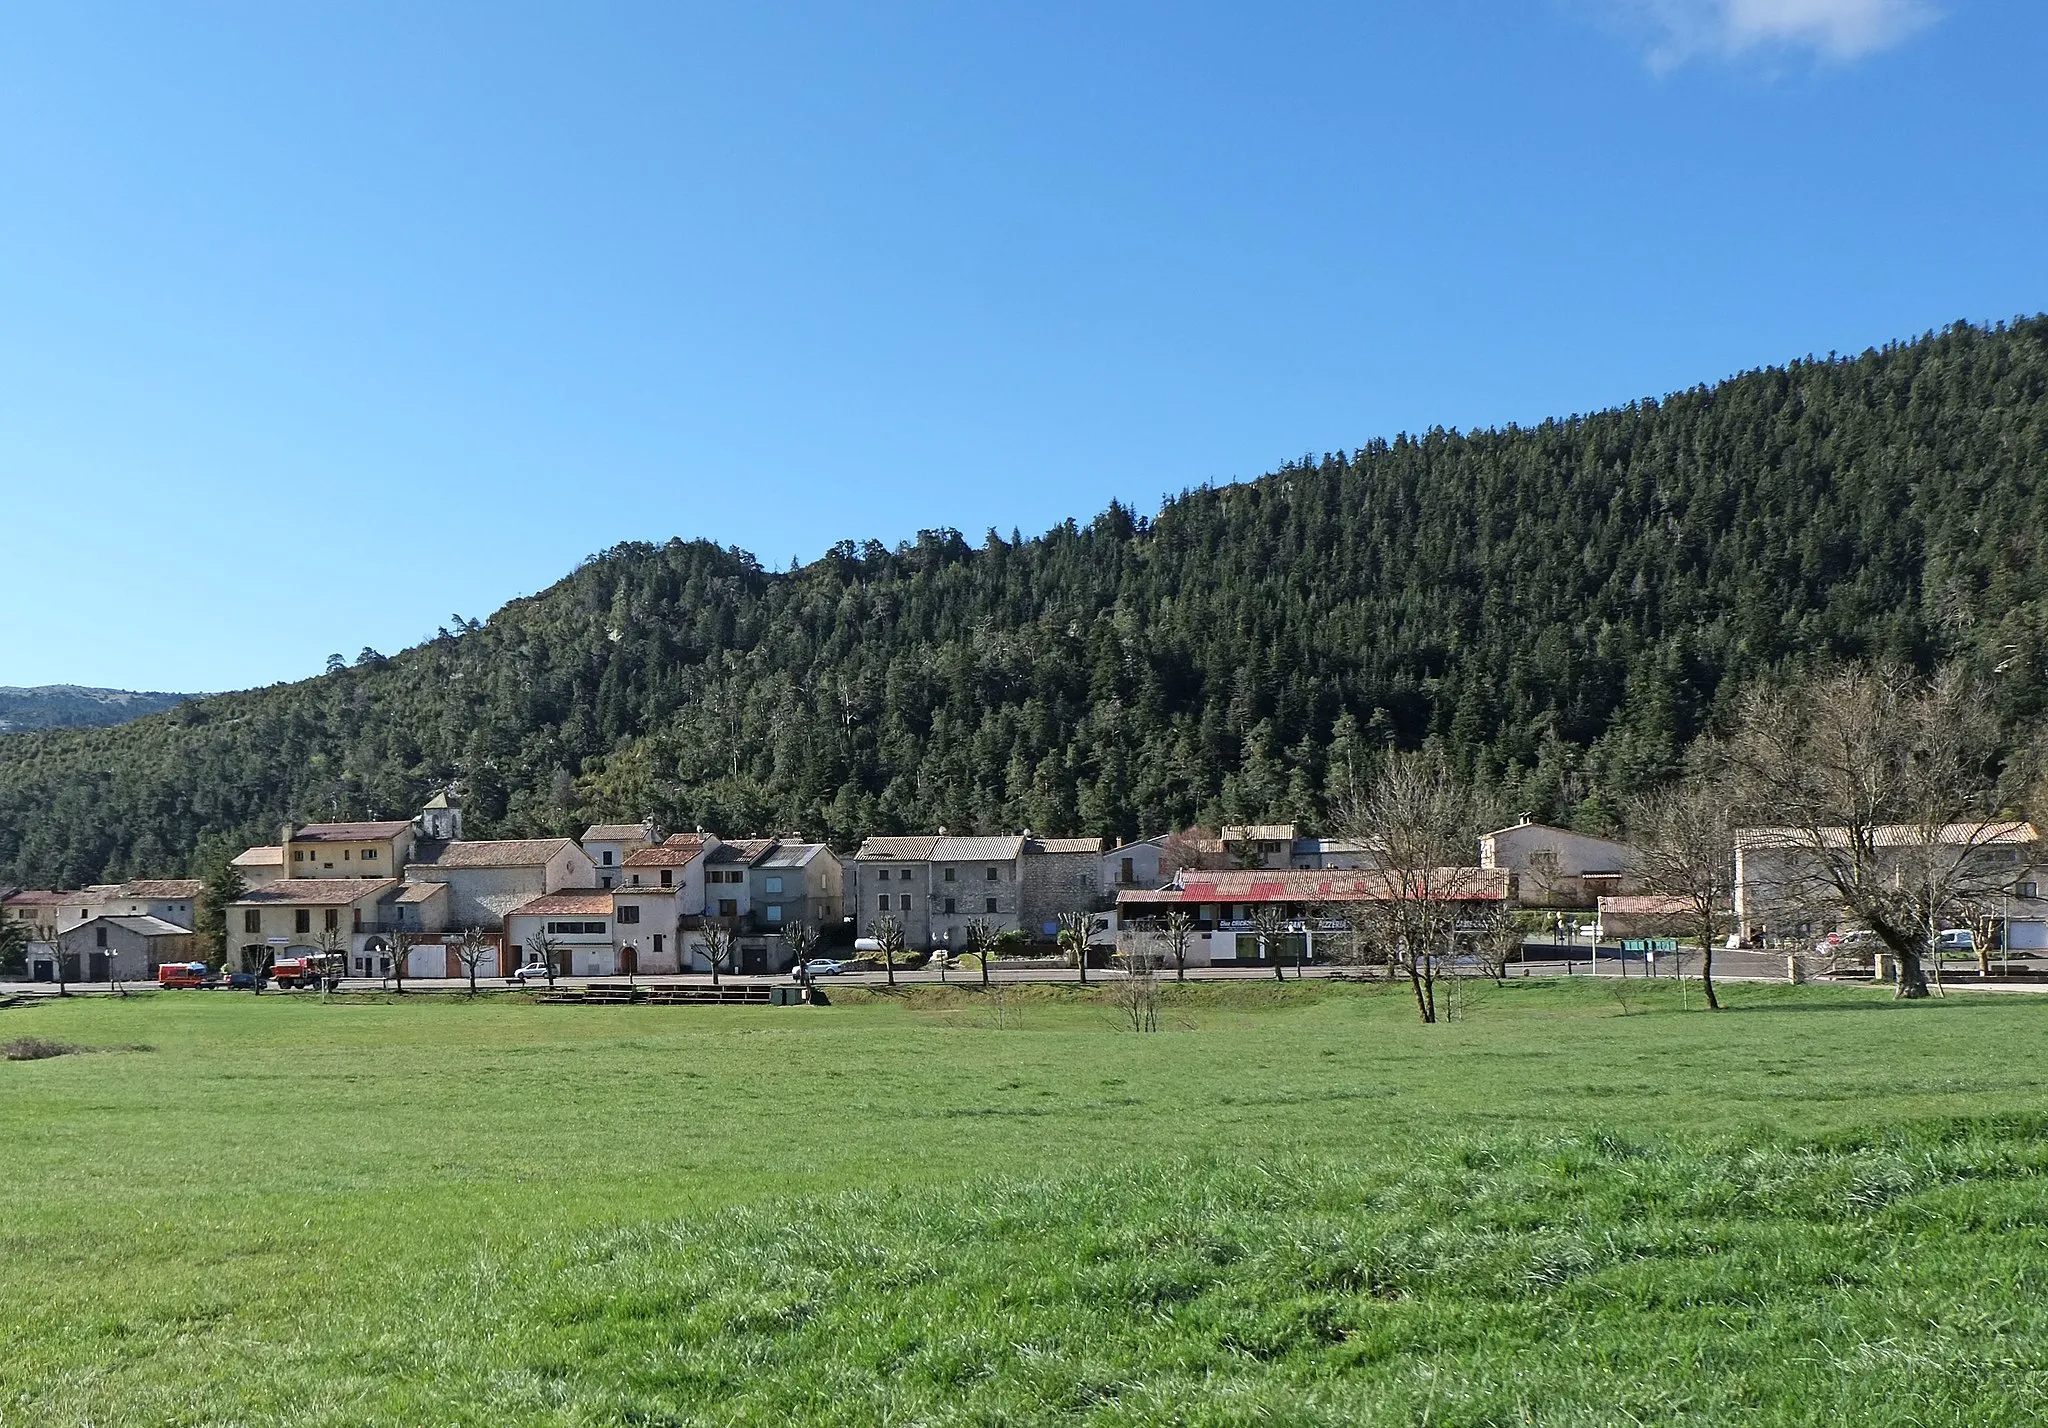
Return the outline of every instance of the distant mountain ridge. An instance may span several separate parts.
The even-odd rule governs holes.
[[[0,687],[0,733],[71,727],[101,727],[115,725],[168,709],[196,696],[182,693],[128,691],[68,685],[28,687]]]

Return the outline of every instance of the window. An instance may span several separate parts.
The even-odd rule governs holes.
[[[989,897],[985,899],[985,911],[992,914],[997,912],[997,899],[994,897]]]
[[[991,866],[985,870],[985,875],[986,881],[994,882],[998,880],[999,875],[997,867]]]
[[[261,915],[258,909],[245,909],[244,918],[244,927],[245,933],[261,933]]]
[[[304,857],[304,850],[293,850],[293,863],[299,863]]]
[[[778,924],[783,921],[783,911],[781,906],[770,904],[764,910],[764,918],[767,923]]]
[[[1135,876],[1134,859],[1126,857],[1120,860],[1119,882],[1127,886],[1135,883]]]
[[[613,865],[613,851],[608,849],[602,851],[602,865],[608,867]]]
[[[601,890],[610,890],[613,886],[613,878],[609,876],[601,876],[600,881],[600,886]]]
[[[943,881],[950,883],[956,881],[956,869],[950,866],[944,869]]]
[[[944,900],[944,912],[948,915],[952,915],[957,912],[956,903],[956,899],[949,897]]]
[[[718,916],[722,918],[732,918],[738,916],[737,901],[732,899],[719,899],[718,904]]]
[[[660,875],[660,883],[662,887],[673,887],[673,870],[668,868],[662,868]]]
[[[602,921],[589,922],[585,921],[557,921],[547,923],[547,931],[549,935],[604,935],[608,929],[608,924]]]
[[[345,848],[342,855],[344,861],[349,861],[351,856],[351,850]]]
[[[780,894],[783,890],[783,879],[778,876],[769,876],[764,879],[764,891],[769,894]]]
[[[910,912],[911,901],[910,896],[906,894],[899,897],[900,910],[906,913]]]
[[[653,939],[653,950],[655,954],[659,955],[664,952],[665,936],[662,934],[654,934]]]
[[[2037,884],[2033,882],[2023,882],[2018,885],[2017,891],[2018,897],[2032,899],[2038,896]]]
[[[910,868],[905,868],[900,871],[900,881],[911,881],[912,875]]]
[[[107,945],[107,934],[105,928],[95,928],[96,938],[96,946],[104,949]]]
[[[310,909],[299,908],[294,911],[294,929],[296,933],[308,933],[310,929]]]
[[[884,913],[888,912],[890,908],[889,894],[884,893],[879,895],[878,902],[878,910]]]
[[[377,859],[378,854],[375,848],[361,850],[361,859],[364,861],[373,861]]]
[[[324,927],[328,930],[338,930],[339,922],[338,909],[329,908],[324,911]]]
[[[619,906],[616,910],[616,921],[621,925],[639,924],[641,908],[636,905],[627,904]]]

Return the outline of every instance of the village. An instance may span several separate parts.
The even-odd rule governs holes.
[[[726,839],[706,831],[666,832],[654,821],[590,825],[579,838],[465,839],[459,798],[441,792],[409,819],[280,825],[276,843],[250,847],[231,860],[231,895],[210,938],[203,933],[206,879],[152,878],[73,889],[8,889],[0,900],[0,927],[23,949],[18,966],[30,983],[220,985],[463,982],[724,976],[763,978],[809,973],[975,965],[1008,959],[1015,968],[1176,966],[1181,972],[1325,967],[1367,960],[1368,912],[1403,896],[1400,876],[1375,838],[1312,837],[1290,823],[1189,829],[1134,841],[1018,834],[870,836],[848,855],[796,833]],[[1704,932],[1700,899],[1662,883],[1634,845],[1523,818],[1478,837],[1468,865],[1431,868],[1437,899],[1453,909],[1446,957],[1491,934],[1497,963],[1608,958],[1619,971],[1710,937],[1724,952],[1760,954],[1788,980],[1847,968],[1883,978],[1885,952],[1847,918],[1786,909],[1782,892],[1801,853],[1781,829],[1740,829],[1724,899],[1710,893]],[[1952,859],[1980,869],[1969,913],[1930,931],[1931,951],[2005,960],[2048,950],[2048,903],[2039,894],[2040,832],[2030,821],[2008,820],[1878,834],[1901,848],[1947,841]]]

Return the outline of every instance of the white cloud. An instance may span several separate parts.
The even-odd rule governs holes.
[[[1701,56],[1733,58],[1759,53],[1809,51],[1828,61],[1847,63],[1892,46],[1939,18],[1931,0],[1619,0],[1622,14],[1648,26],[1653,38],[1649,62],[1663,72]]]

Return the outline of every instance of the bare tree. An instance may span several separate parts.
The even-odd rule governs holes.
[[[985,990],[991,982],[989,963],[993,955],[997,939],[995,930],[991,924],[979,917],[968,921],[965,928],[965,940],[970,951],[976,956],[980,966],[981,981]]]
[[[390,963],[395,995],[403,995],[403,984],[409,960],[411,946],[405,933],[393,934]]]
[[[808,963],[819,939],[818,930],[808,922],[800,919],[784,926],[782,934],[785,943],[797,959],[799,980],[808,987],[809,979]]]
[[[1904,999],[1928,996],[1925,958],[1935,955],[1940,923],[1976,896],[2002,890],[2016,870],[1992,853],[2016,828],[2001,815],[1997,730],[1981,693],[1964,674],[1951,667],[1924,681],[1895,670],[1850,669],[1789,687],[1758,686],[1745,695],[1729,755],[1749,812],[1763,825],[1742,833],[1745,911],[1753,890],[1775,905],[1814,916],[1845,915],[1866,926],[1894,957],[1896,994]]]
[[[728,918],[708,917],[704,919],[700,935],[700,951],[710,966],[713,986],[719,986],[721,970],[732,956],[736,943],[736,929]]]
[[[525,948],[544,967],[546,979],[551,990],[554,988],[560,948],[556,941],[543,931],[536,931],[526,940]]]
[[[1224,866],[1226,861],[1222,856],[1220,841],[1199,827],[1190,827],[1170,834],[1162,843],[1160,870],[1162,877],[1170,880],[1185,870]]]
[[[895,967],[897,958],[905,948],[905,936],[902,926],[892,916],[879,918],[874,928],[876,941],[884,962],[887,982],[891,987],[895,985]]]
[[[1185,982],[1187,950],[1194,930],[1194,919],[1184,908],[1176,906],[1168,911],[1163,926],[1166,949],[1173,959],[1176,967],[1176,980]]]
[[[1502,901],[1480,906],[1467,912],[1463,925],[1464,934],[1486,975],[1498,984],[1505,984],[1507,963],[1521,944],[1523,931],[1515,913]]]
[[[1628,810],[1629,838],[1635,850],[1633,870],[1646,892],[1680,901],[1700,948],[1700,976],[1708,1008],[1720,1009],[1711,974],[1715,938],[1733,902],[1736,843],[1735,790],[1726,777],[1725,751],[1711,741],[1704,741],[1692,751],[1688,773],[1679,783],[1636,799]]]
[[[1270,960],[1277,980],[1285,981],[1283,951],[1290,920],[1280,905],[1262,902],[1253,906],[1251,922],[1261,958]]]
[[[315,945],[321,954],[323,992],[337,983],[340,975],[346,971],[347,954],[350,944],[350,936],[338,927],[323,927],[316,936]]]
[[[1131,1030],[1140,1033],[1159,1031],[1159,993],[1157,981],[1146,955],[1140,950],[1131,960],[1127,976],[1110,984],[1109,996],[1120,1020]]]
[[[1088,928],[1089,914],[1078,911],[1066,911],[1058,914],[1058,927],[1056,943],[1062,951],[1074,959],[1081,983],[1087,983]]]
[[[1366,862],[1376,885],[1361,903],[1361,914],[1370,919],[1371,941],[1409,980],[1422,1022],[1437,1022],[1436,979],[1454,957],[1458,921],[1474,904],[1494,900],[1493,873],[1471,865],[1480,830],[1488,824],[1488,813],[1471,787],[1457,776],[1439,751],[1427,749],[1413,754],[1390,753],[1377,767],[1344,819],[1345,832],[1367,850]]]
[[[468,983],[468,994],[473,997],[477,991],[477,973],[483,958],[494,950],[494,940],[479,927],[473,925],[465,929],[453,947],[459,964],[464,970]]]

